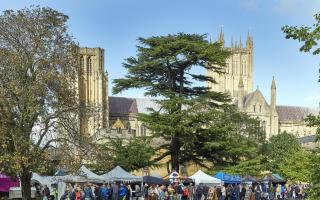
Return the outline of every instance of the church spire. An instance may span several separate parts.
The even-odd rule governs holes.
[[[275,80],[273,75],[273,77],[271,87],[271,100],[270,102],[272,111],[276,110],[276,85]]]
[[[240,35],[239,48],[240,48],[244,47],[242,45],[242,40]]]
[[[218,36],[218,43],[222,44],[223,47],[225,42],[224,39],[224,34],[222,29],[222,27]]]
[[[247,34],[246,48],[248,49],[252,49],[253,45],[252,39],[250,35],[249,30]]]

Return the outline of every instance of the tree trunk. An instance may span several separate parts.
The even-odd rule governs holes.
[[[21,185],[22,196],[22,200],[31,200],[31,178],[32,174],[27,170],[23,170],[23,172],[22,172],[20,177]]]
[[[174,135],[171,140],[171,147],[170,145],[171,151],[171,165],[172,171],[174,170],[178,172],[179,172],[179,153],[180,149],[179,144],[179,138],[175,135]]]

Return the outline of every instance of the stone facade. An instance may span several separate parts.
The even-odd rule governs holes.
[[[293,134],[298,137],[302,137],[315,134],[315,128],[307,126],[304,120],[307,115],[319,113],[314,109],[304,107],[284,106],[276,106],[276,87],[275,78],[272,79],[271,88],[271,94],[270,105],[265,99],[259,89],[253,90],[253,79],[254,81],[253,72],[254,67],[253,64],[253,54],[254,52],[252,39],[248,33],[245,46],[243,46],[240,38],[239,44],[231,42],[231,47],[225,47],[224,35],[222,31],[221,31],[218,37],[218,42],[222,44],[223,47],[231,52],[231,56],[226,61],[226,66],[223,74],[207,70],[206,74],[212,77],[216,80],[217,84],[207,83],[207,85],[213,91],[222,92],[226,92],[230,94],[234,102],[241,111],[245,112],[251,116],[257,118],[261,121],[261,126],[265,131],[267,139],[274,135],[285,131]]]
[[[79,75],[78,82],[79,98],[81,103],[84,107],[88,108],[86,111],[81,113],[80,120],[80,130],[81,134],[87,134],[91,136],[97,133],[97,130],[104,128],[108,129],[109,119],[108,90],[108,76],[106,71],[104,71],[104,50],[100,48],[85,48],[79,48]]]

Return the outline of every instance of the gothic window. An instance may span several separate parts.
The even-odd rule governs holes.
[[[87,62],[87,70],[88,74],[91,74],[92,72],[92,58],[90,57],[88,57]]]
[[[122,129],[119,127],[117,128],[116,129],[118,134],[121,134],[122,133]]]
[[[140,127],[140,136],[146,136],[146,128],[144,124],[143,123]]]
[[[126,127],[128,131],[128,134],[131,134],[132,132],[130,122],[127,122]]]
[[[80,61],[80,67],[82,71],[85,71],[84,62],[84,58],[85,57],[81,56]]]
[[[256,110],[256,106],[254,104],[253,108],[253,112],[257,111]]]
[[[260,114],[262,110],[262,108],[261,104],[259,108]]]

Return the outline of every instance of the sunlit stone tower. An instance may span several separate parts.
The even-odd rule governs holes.
[[[226,61],[225,73],[219,73],[211,71],[207,71],[207,75],[213,77],[217,82],[217,84],[207,83],[207,86],[211,88],[214,91],[223,92],[227,92],[236,100],[239,95],[239,83],[242,78],[242,85],[241,89],[243,89],[243,94],[247,94],[253,91],[253,43],[252,39],[248,33],[245,46],[243,46],[242,41],[240,36],[239,43],[231,41],[231,47],[225,47],[224,32],[223,34],[222,29],[218,37],[218,42],[222,44],[224,48],[225,48],[231,51],[231,55]]]
[[[108,100],[108,75],[106,71],[104,71],[104,50],[100,48],[79,48],[79,59],[80,71],[78,87],[79,89],[79,95],[82,105],[90,109],[80,115],[80,130],[81,134],[86,134],[90,136],[97,133],[97,130],[104,128],[108,128],[109,115]]]

